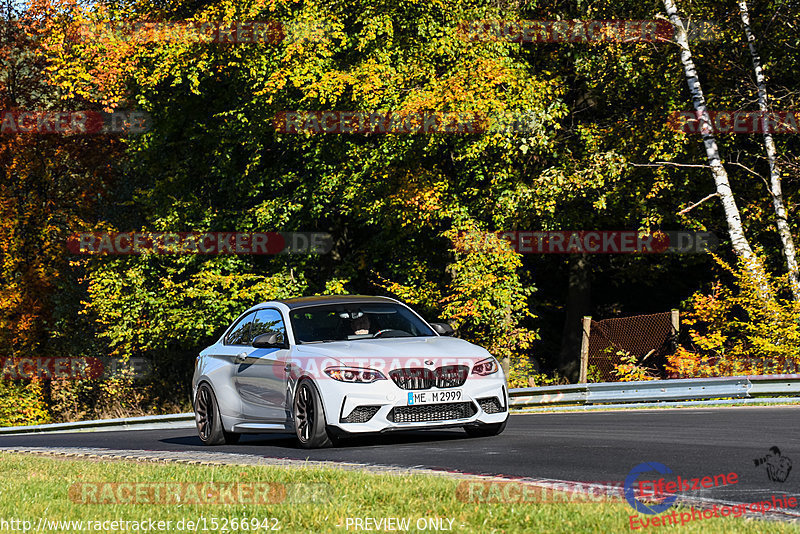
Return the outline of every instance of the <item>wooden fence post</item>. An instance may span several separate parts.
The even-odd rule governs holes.
[[[679,342],[680,324],[680,319],[679,310],[675,309],[671,309],[670,318],[672,333],[672,349],[673,353],[677,350]]]
[[[591,316],[584,316],[582,322],[582,339],[581,344],[580,367],[580,374],[578,383],[583,384],[587,383],[589,346],[589,340],[591,324]]]

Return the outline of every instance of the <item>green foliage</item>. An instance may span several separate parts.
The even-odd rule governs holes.
[[[0,196],[3,292],[0,296],[0,345],[8,351],[150,357],[159,371],[149,399],[134,396],[131,382],[53,384],[50,399],[53,417],[79,417],[99,411],[131,414],[169,391],[182,403],[194,354],[244,309],[259,301],[310,294],[389,293],[413,305],[429,317],[450,320],[462,336],[509,360],[513,384],[547,380],[528,367],[539,314],[564,311],[561,297],[547,276],[560,269],[561,258],[522,258],[490,233],[497,230],[650,229],[688,228],[714,231],[724,239],[725,225],[712,201],[676,216],[676,211],[706,196],[712,185],[706,168],[654,166],[654,162],[703,163],[701,142],[666,126],[670,111],[690,109],[685,80],[673,45],[645,43],[529,45],[502,41],[472,42],[458,33],[463,20],[652,19],[654,6],[635,2],[496,4],[469,0],[379,3],[364,0],[262,1],[82,3],[71,0],[36,0],[30,26],[43,80],[52,98],[35,107],[137,108],[153,114],[153,129],[142,136],[81,141],[87,150],[64,155],[62,147],[20,147],[6,142]],[[230,257],[140,256],[69,261],[60,245],[68,232],[91,229],[163,231],[329,231],[335,239],[328,256]],[[712,373],[709,362],[742,361],[747,352],[767,362],[784,355],[796,360],[797,341],[789,302],[763,311],[721,289],[707,301],[695,300],[699,316],[696,346],[675,362],[699,360],[688,372]],[[283,110],[468,111],[488,118],[495,127],[502,119],[523,118],[527,131],[501,127],[470,135],[282,134],[272,121]],[[724,23],[726,38],[696,45],[695,56],[708,100],[728,109],[746,109],[752,98],[736,22],[720,4],[697,2],[685,15]],[[141,42],[108,31],[119,20],[216,21],[273,20],[282,24],[288,37],[279,43],[222,45],[179,38]],[[681,273],[708,271],[707,258],[683,256],[653,260],[632,256],[593,260],[593,276],[617,289],[630,280],[663,280],[672,298],[695,290]],[[797,36],[792,31],[792,9],[756,21],[756,32],[771,29],[762,53],[771,82],[786,109],[796,109]],[[749,234],[767,246],[770,259],[781,258],[770,238],[772,221],[760,181],[736,165],[729,169]],[[797,135],[776,138],[788,177],[798,176]],[[722,136],[718,140],[724,154],[753,154],[753,136]],[[648,376],[648,371],[631,359],[622,370],[623,376]],[[10,108],[18,94],[0,72],[0,84]],[[94,38],[80,43],[68,37],[78,24]],[[533,299],[532,274],[552,302]],[[796,205],[796,186],[786,180],[786,205]]]
[[[602,375],[600,369],[595,365],[589,365],[587,371],[587,383],[598,383],[603,381]]]
[[[227,258],[208,261],[199,266],[199,271],[186,274],[191,269],[198,269],[192,263],[195,258],[171,260],[145,257],[133,261],[123,260],[100,263],[90,275],[85,313],[91,313],[103,328],[101,337],[107,339],[114,355],[127,356],[154,351],[174,350],[176,346],[196,346],[198,340],[208,340],[222,327],[226,326],[247,307],[262,301],[301,295],[306,288],[303,280],[288,272],[278,272],[270,276],[246,272],[245,268],[225,268],[225,264],[236,262]]]
[[[188,410],[188,394],[185,401],[175,397],[174,391],[180,386],[172,380],[168,381],[172,391],[158,390],[156,384],[136,377],[131,369],[123,367],[111,375],[100,379],[84,380],[54,379],[48,382],[48,393],[45,397],[45,408],[52,419],[58,421],[75,421],[87,419],[98,419],[132,417],[151,414],[178,413]]]
[[[542,373],[534,373],[529,376],[527,381],[527,385],[519,387],[540,387],[547,386],[566,385],[571,382],[565,377],[561,376],[558,372],[554,372],[552,376]]]
[[[509,244],[495,234],[480,232],[473,223],[466,223],[445,233],[454,245],[454,262],[447,268],[452,278],[443,301],[444,307],[441,315],[461,331],[465,338],[486,348],[498,359],[518,360],[536,338],[536,334],[521,324],[532,317],[527,300],[533,289],[523,285],[517,272],[521,265],[520,255],[512,250]]]
[[[535,367],[533,363],[528,357],[519,355],[512,358],[509,364],[509,372],[507,378],[507,383],[509,388],[518,388],[531,387],[531,380],[535,377],[544,375],[537,375]]]
[[[656,370],[645,365],[634,355],[624,350],[619,350],[616,354],[620,359],[622,363],[618,364],[614,364],[614,372],[620,382],[633,381],[639,381],[658,380],[659,378],[655,376]]]

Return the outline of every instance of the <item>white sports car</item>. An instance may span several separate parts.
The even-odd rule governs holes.
[[[448,324],[429,324],[405,305],[388,297],[352,296],[308,297],[261,303],[249,309],[233,323],[217,342],[203,350],[197,358],[193,380],[193,399],[199,438],[206,444],[236,443],[242,433],[293,432],[302,448],[330,447],[339,436],[395,430],[463,427],[470,436],[488,436],[502,433],[508,417],[508,397],[504,374],[496,359],[483,348],[450,336],[454,332]]]

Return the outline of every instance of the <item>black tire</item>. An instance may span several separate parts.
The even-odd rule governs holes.
[[[195,399],[194,407],[196,423],[199,437],[204,445],[211,445],[234,444],[238,442],[240,437],[239,433],[228,432],[223,429],[220,415],[216,398],[212,389],[207,383],[202,383],[198,388]]]
[[[504,431],[507,421],[501,423],[491,424],[485,424],[477,426],[465,426],[464,429],[470,437],[486,437],[498,435]]]
[[[308,379],[299,381],[295,394],[293,404],[293,411],[295,431],[298,445],[302,448],[308,449],[317,448],[325,448],[333,446],[334,441],[327,431],[324,409],[318,391],[312,382]]]

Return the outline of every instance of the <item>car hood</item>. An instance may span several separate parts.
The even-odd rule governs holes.
[[[370,339],[297,345],[293,348],[291,358],[304,368],[304,360],[314,360],[315,367],[321,366],[319,360],[331,360],[330,364],[336,364],[359,367],[367,367],[383,371],[411,367],[435,367],[451,365],[471,365],[492,355],[486,350],[464,340],[448,337],[417,337],[407,338]]]

